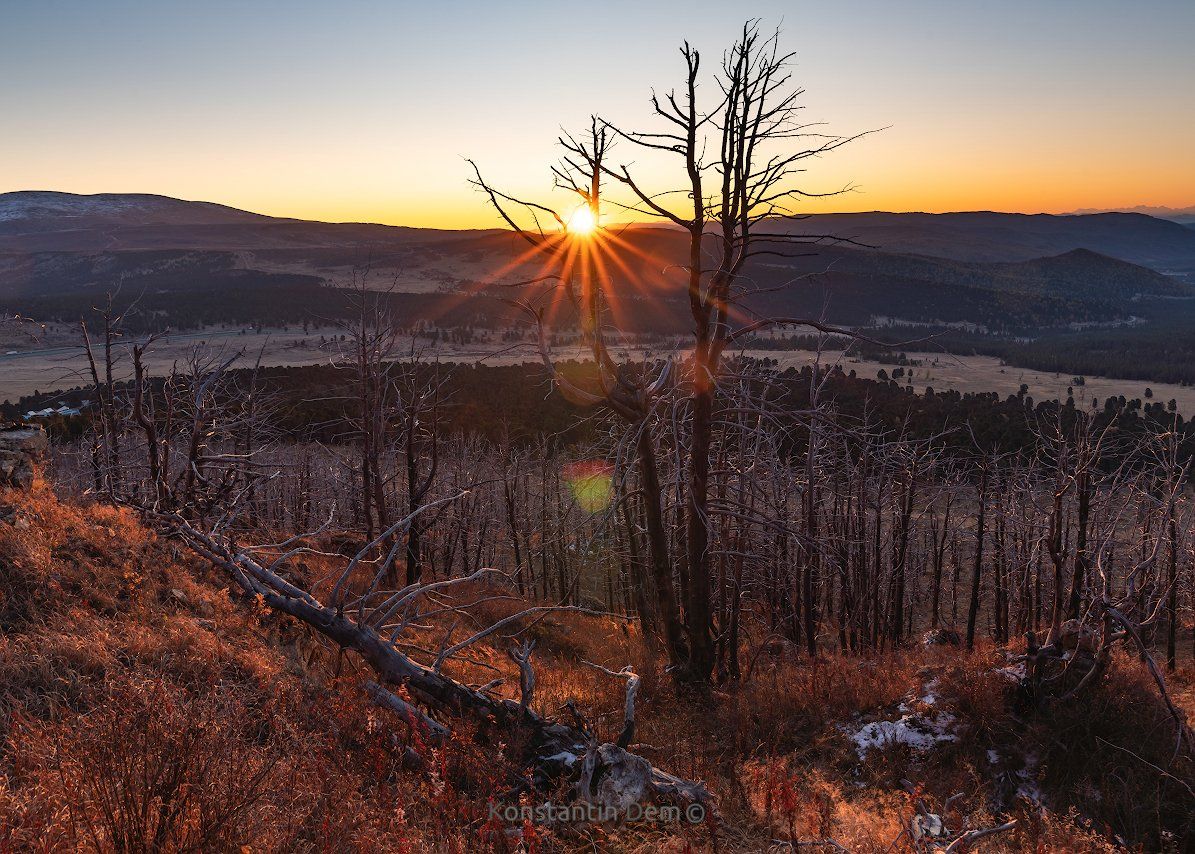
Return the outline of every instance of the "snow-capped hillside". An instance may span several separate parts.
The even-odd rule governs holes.
[[[9,234],[78,227],[101,227],[106,224],[115,225],[148,224],[201,225],[266,221],[272,218],[209,202],[195,202],[148,194],[105,194],[83,195],[52,191],[20,191],[0,194],[0,227]]]
[[[461,233],[358,223],[326,223],[268,216],[209,202],[187,201],[159,195],[114,193],[83,195],[52,191],[21,191],[0,194],[0,253],[82,252],[179,249],[184,250],[247,251],[320,247],[338,249],[416,240],[422,242],[459,238]]]

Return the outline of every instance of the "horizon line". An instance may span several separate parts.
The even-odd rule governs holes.
[[[153,192],[126,191],[86,193],[49,189],[19,189],[0,191],[0,198],[23,194],[41,194],[90,198],[109,196],[114,197],[146,197],[190,204],[209,205],[264,218],[285,221],[330,225],[365,225],[422,230],[457,232],[480,231],[509,231],[508,227],[500,226],[450,228],[360,219],[328,220],[264,213],[209,199],[190,199]],[[781,217],[777,219],[801,220],[808,217],[853,216],[872,214],[942,216],[969,214],[994,214],[1020,216],[1094,216],[1113,213],[1147,216],[1152,218],[1166,220],[1165,214],[1195,216],[1195,204],[1178,208],[1160,205],[1138,205],[1102,208],[1082,208],[1061,212],[1014,210],[999,210],[992,208],[957,209],[938,211],[911,209],[903,210],[879,209],[815,212]],[[673,227],[661,218],[610,222],[606,226],[654,226]]]

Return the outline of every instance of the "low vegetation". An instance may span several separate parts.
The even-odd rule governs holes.
[[[998,820],[1017,819],[1016,829],[986,841],[984,850],[1111,850],[1126,840],[1175,849],[1190,831],[1191,759],[1170,763],[1173,740],[1157,694],[1130,661],[1118,657],[1106,682],[1084,701],[1025,718],[1015,712],[1016,683],[1003,676],[1004,652],[988,643],[962,659],[953,648],[919,647],[865,659],[834,653],[812,661],[759,639],[752,671],[742,681],[695,697],[661,679],[643,688],[637,749],[666,756],[673,771],[704,780],[717,797],[719,818],[694,827],[682,824],[504,825],[489,818],[488,804],[510,787],[501,772],[505,747],[469,730],[430,750],[394,714],[368,702],[359,665],[290,620],[230,592],[224,579],[139,523],[131,512],[93,503],[62,502],[41,482],[31,491],[1,493],[12,520],[0,524],[0,557],[8,568],[0,585],[3,750],[0,781],[0,844],[7,850],[378,850],[437,851],[582,850],[597,845],[629,850],[761,850],[775,844],[833,840],[852,851],[912,850],[911,826],[919,801],[936,809],[961,791],[945,818],[952,826],[988,827]],[[562,615],[539,625],[537,706],[548,712],[568,700],[593,727],[612,735],[621,716],[621,686],[584,662],[643,662],[638,634],[593,617]],[[861,758],[851,734],[867,721],[899,718],[899,705],[922,701],[931,682],[936,702],[955,716],[951,740],[925,753],[893,740]],[[478,663],[459,672],[461,679],[489,680],[497,670],[512,682],[517,670],[496,645],[477,647]],[[1183,669],[1175,695],[1190,699],[1191,670]]]

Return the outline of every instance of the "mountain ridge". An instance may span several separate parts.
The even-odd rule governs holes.
[[[0,223],[24,218],[36,221],[36,217],[19,217],[20,203],[25,202],[27,208],[57,213],[61,216],[75,216],[84,213],[96,214],[104,202],[113,203],[109,210],[137,210],[137,202],[142,203],[140,209],[209,211],[213,213],[221,212],[227,215],[222,223],[191,223],[196,224],[227,224],[233,222],[244,222],[315,225],[320,226],[359,226],[427,231],[459,231],[454,229],[439,229],[358,221],[332,221],[285,217],[255,212],[217,202],[184,199],[154,193],[106,193],[82,194],[51,190],[20,190],[0,193]],[[483,231],[488,229],[461,229],[462,232]],[[154,221],[142,221],[140,225],[151,225]],[[78,212],[70,213],[72,204]]]
[[[0,222],[31,220],[35,222],[51,217],[104,216],[121,218],[125,215],[157,211],[193,214],[188,219],[193,222],[207,220],[200,214],[221,215],[227,220],[245,221],[277,218],[251,212],[214,202],[185,200],[159,194],[139,193],[112,193],[78,194],[49,190],[23,190],[0,194]]]
[[[513,282],[533,278],[539,262],[529,262],[519,239],[506,230],[437,230],[375,224],[326,223],[270,217],[217,204],[144,194],[75,195],[44,191],[0,194],[0,298],[13,310],[65,317],[121,281],[141,293],[167,318],[186,310],[210,323],[222,320],[201,302],[254,304],[252,319],[282,299],[315,304],[326,300],[318,288],[344,286],[368,275],[373,288],[394,290],[413,319],[459,315],[461,296],[487,295],[472,307],[468,322],[494,322]],[[1141,214],[1050,215],[976,211],[947,214],[873,212],[818,215],[787,224],[793,234],[836,234],[858,241],[819,246],[816,257],[772,263],[753,259],[748,274],[763,289],[757,308],[774,314],[815,313],[832,298],[835,321],[862,324],[876,316],[975,324],[986,329],[1022,332],[1031,327],[1120,322],[1137,312],[1132,302],[1139,296],[1191,296],[1195,291],[1195,231]],[[684,286],[666,261],[684,250],[684,233],[654,222],[625,229],[611,251],[624,251],[622,270],[611,291],[633,301],[641,315],[668,315],[667,301],[684,297]]]
[[[0,193],[0,252],[175,248],[204,249],[292,248],[343,244],[366,245],[500,234],[500,229],[440,229],[361,222],[329,222],[260,214],[213,202],[184,200],[162,195],[107,193],[85,195],[43,190]],[[998,262],[1023,261],[1084,249],[1164,271],[1195,271],[1195,233],[1183,224],[1137,212],[1062,214],[961,211],[943,213],[864,211],[847,213],[813,214],[778,226],[793,234],[835,234],[884,251],[931,255],[955,260]],[[660,223],[640,223],[637,228]]]
[[[1137,205],[1127,208],[1098,209],[1094,208],[1079,209],[1070,213],[1078,215],[1112,212],[1141,213],[1157,218],[1166,219],[1188,225],[1195,224],[1195,205],[1179,208],[1160,206]]]

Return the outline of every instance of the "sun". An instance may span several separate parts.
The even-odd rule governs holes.
[[[597,221],[591,208],[587,205],[581,205],[570,215],[567,225],[567,230],[574,235],[583,236],[592,233],[597,227]]]

